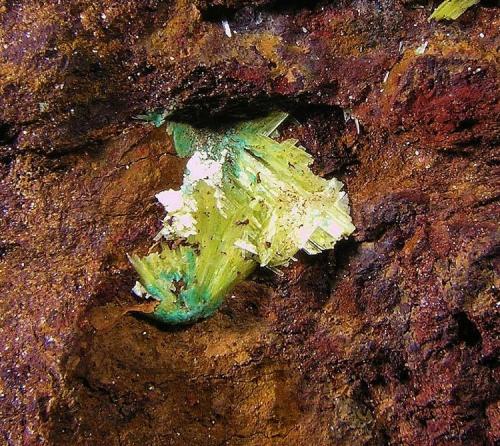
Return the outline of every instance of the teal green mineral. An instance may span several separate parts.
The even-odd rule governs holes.
[[[259,265],[274,269],[291,261],[300,249],[312,255],[333,247],[338,240],[348,236],[354,229],[349,213],[347,197],[340,182],[335,179],[326,180],[313,174],[309,167],[312,157],[294,139],[278,142],[270,137],[287,117],[287,113],[275,112],[264,118],[242,122],[222,130],[198,129],[186,124],[171,122],[166,124],[179,156],[189,157],[182,187],[179,191],[167,190],[156,195],[167,211],[158,239],[159,251],[142,258],[134,255],[129,258],[141,278],[134,288],[136,294],[159,301],[152,317],[168,324],[189,323],[212,315],[235,285],[243,280]]]

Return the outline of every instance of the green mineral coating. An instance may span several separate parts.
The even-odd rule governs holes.
[[[442,20],[454,20],[461,16],[467,9],[476,4],[481,0],[445,0],[437,7],[429,18],[429,19]]]
[[[148,112],[147,114],[141,115],[136,116],[135,119],[141,120],[152,124],[156,127],[161,127],[165,122],[166,116],[166,112]]]
[[[264,118],[242,122],[222,130],[198,129],[183,123],[170,122],[167,126],[179,156],[190,156],[181,192],[169,191],[181,198],[179,204],[168,212],[160,235],[164,238],[159,251],[141,258],[135,255],[129,257],[140,277],[140,281],[148,296],[160,302],[151,316],[166,324],[178,324],[189,323],[212,315],[235,285],[245,279],[258,265],[273,268],[287,264],[299,250],[314,254],[333,247],[338,240],[348,236],[355,229],[350,218],[347,199],[340,182],[335,179],[326,180],[313,174],[309,167],[313,159],[295,140],[275,141],[270,136],[287,117],[286,113],[274,112]]]

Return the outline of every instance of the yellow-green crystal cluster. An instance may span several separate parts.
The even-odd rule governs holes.
[[[454,20],[461,16],[467,9],[476,4],[481,0],[445,0],[437,7],[429,18],[429,19],[440,20]]]
[[[211,315],[219,307],[225,296],[237,283],[243,280],[259,265],[274,268],[287,264],[299,250],[314,254],[333,247],[338,240],[351,234],[354,229],[349,213],[347,197],[340,182],[335,179],[326,180],[313,174],[309,167],[313,159],[294,139],[279,143],[270,136],[287,117],[287,113],[275,112],[266,117],[241,123],[221,131],[201,130],[181,123],[169,123],[168,127],[179,155],[191,157],[187,165],[183,185],[180,191],[166,191],[156,195],[168,212],[157,239],[162,240],[160,252],[141,258],[134,256],[130,258],[141,279],[135,288],[137,293],[156,299],[159,303],[152,316],[163,322],[173,324],[192,322]]]

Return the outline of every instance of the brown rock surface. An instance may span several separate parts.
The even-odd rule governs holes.
[[[8,445],[386,445],[481,445],[499,442],[498,197],[498,64],[499,14],[490,2],[473,8],[453,23],[427,23],[431,9],[425,2],[399,1],[196,1],[123,0],[13,1],[0,1],[0,335],[0,443]],[[168,330],[125,312],[137,302],[129,292],[136,278],[124,254],[147,249],[163,214],[153,197],[156,192],[180,184],[184,162],[175,156],[165,131],[138,123],[133,117],[148,110],[166,109],[200,124],[246,115],[278,106],[291,112],[295,118],[283,131],[284,136],[294,135],[313,153],[318,174],[342,178],[350,197],[357,233],[330,253],[314,257],[302,256],[279,277],[263,270],[239,286],[213,318],[190,327]],[[228,20],[233,37],[224,35],[222,19]],[[414,51],[427,41],[423,54]]]

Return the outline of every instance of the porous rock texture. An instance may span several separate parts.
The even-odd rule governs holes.
[[[482,2],[454,22],[428,22],[432,4],[408,0],[297,1],[183,0],[1,0],[0,5],[0,364],[0,444],[18,445],[493,445],[500,439],[498,280],[498,78],[499,13],[493,2]],[[302,255],[279,275],[262,269],[237,288],[214,317],[192,326],[168,330],[126,310],[138,302],[129,291],[137,277],[126,258],[126,252],[146,252],[164,214],[153,194],[180,185],[185,161],[176,157],[165,129],[142,124],[133,117],[150,110],[168,110],[177,118],[204,126],[277,108],[293,114],[280,136],[298,138],[314,157],[316,173],[346,182],[357,232],[333,251],[312,257]],[[221,21],[228,20],[231,38],[224,31]]]

